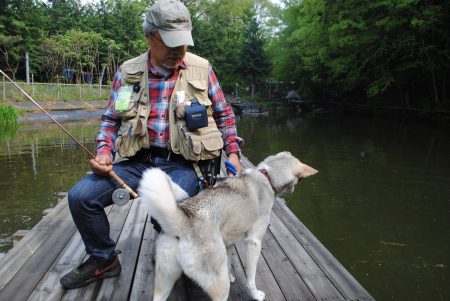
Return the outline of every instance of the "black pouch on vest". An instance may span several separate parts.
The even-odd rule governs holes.
[[[185,114],[186,124],[189,131],[193,131],[199,128],[200,128],[208,126],[208,120],[206,106],[199,103],[197,99],[195,98],[191,100],[191,105],[189,106],[185,106]]]

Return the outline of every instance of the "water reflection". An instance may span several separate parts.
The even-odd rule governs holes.
[[[57,193],[61,191],[67,191],[69,187],[85,174],[88,168],[88,158],[73,141],[54,126],[46,124],[41,126],[35,125],[23,126],[14,138],[0,139],[0,191],[3,196],[0,200],[0,252],[4,252],[12,246],[10,236],[20,229],[29,229],[41,219],[43,210],[54,206],[57,201]],[[69,130],[85,144],[92,149],[97,126],[86,126],[82,124],[67,124]]]
[[[426,126],[373,119],[345,118],[324,118],[304,119],[279,117],[271,119],[240,120],[240,132],[245,134],[246,141],[245,154],[255,163],[267,156],[281,150],[289,150],[307,163],[320,171],[318,175],[305,180],[287,200],[289,206],[296,214],[326,246],[378,300],[448,300],[450,296],[448,284],[450,222],[449,218],[450,208],[450,143],[448,130],[436,129]]]
[[[319,171],[319,175],[304,180],[293,194],[286,198],[288,205],[319,239],[377,300],[450,300],[448,281],[450,258],[449,246],[450,228],[450,143],[448,130],[393,121],[349,117],[327,118],[319,117],[304,119],[296,117],[273,115],[259,118],[245,117],[238,120],[238,131],[245,140],[244,153],[255,164],[267,156],[283,150],[288,150]],[[0,191],[4,197],[0,199],[0,253],[11,247],[10,237],[17,229],[29,229],[40,220],[42,210],[55,205],[58,191],[66,191],[88,171],[88,158],[75,143],[54,127],[33,125],[21,128],[14,138],[0,138]],[[92,150],[98,122],[93,120],[91,124],[83,123],[67,125],[70,131]]]

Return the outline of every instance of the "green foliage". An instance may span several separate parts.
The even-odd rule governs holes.
[[[246,18],[243,29],[243,44],[241,56],[239,63],[239,69],[244,79],[249,79],[252,84],[262,80],[269,72],[269,67],[267,58],[263,48],[265,43],[258,22],[257,23],[255,12],[249,9],[246,13]]]
[[[16,109],[10,106],[2,105],[0,105],[0,136],[1,138],[6,137],[6,138],[13,137],[15,134],[17,130],[18,126],[17,119],[19,116],[19,114]]]
[[[265,84],[267,80],[280,80],[295,86],[304,97],[325,97],[331,92],[344,98],[352,98],[362,102],[382,100],[398,106],[433,109],[449,108],[450,104],[448,94],[450,62],[450,2],[434,0],[375,0],[368,2],[353,0],[326,1],[322,0],[285,0],[282,9],[268,0],[184,0],[192,15],[194,44],[190,51],[209,59],[225,91],[232,92],[238,82],[240,87]],[[94,77],[93,83],[111,80],[120,63],[145,51],[148,44],[142,32],[142,17],[153,0],[101,0],[82,5],[80,0],[3,0],[0,5],[0,67],[18,79],[24,79],[24,52],[29,52],[31,68],[36,81],[62,82],[67,80],[62,77],[63,69],[75,70],[75,77],[71,82],[85,83],[87,74]]]
[[[85,83],[85,74],[94,74],[96,84],[102,75],[110,81],[121,63],[147,50],[148,44],[142,31],[142,17],[153,0],[101,0],[82,5],[80,0],[27,0],[17,1],[7,0],[2,4],[5,14],[0,16],[0,42],[6,38],[16,41],[12,43],[1,43],[8,57],[0,57],[0,69],[11,63],[7,71],[18,75],[19,78],[24,78],[24,52],[29,51],[31,68],[36,81]],[[263,24],[274,24],[274,19],[271,14],[274,10],[273,4],[267,0],[184,0],[191,13],[193,22],[193,33],[195,46],[189,50],[210,60],[223,86],[233,88],[236,82],[246,85],[252,82],[264,82],[264,77],[269,75],[264,50],[265,39],[270,31],[268,25],[261,29],[256,13]],[[75,78],[71,80],[62,77],[63,71],[68,69],[74,70]]]
[[[306,79],[311,80],[311,86],[317,94],[330,90],[339,90],[344,95],[352,95],[361,99],[370,98],[394,100],[398,105],[421,107],[439,107],[448,102],[446,87],[449,82],[448,71],[450,67],[449,45],[450,39],[449,2],[409,0],[397,0],[393,1],[379,0],[364,2],[353,0],[326,1],[322,0],[306,0],[299,2],[290,2],[284,13],[285,27],[277,39],[273,40],[269,48],[274,64],[274,74],[281,79],[296,78],[298,83]],[[412,103],[408,101],[410,95],[421,95],[423,99],[427,99],[428,104]]]

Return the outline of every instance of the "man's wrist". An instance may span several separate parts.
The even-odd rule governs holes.
[[[235,152],[231,152],[228,154],[228,158],[229,157],[234,154],[235,155],[240,159],[241,159],[241,156],[240,151],[233,151]]]

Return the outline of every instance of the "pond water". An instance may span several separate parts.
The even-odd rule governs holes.
[[[318,174],[303,181],[292,195],[286,197],[287,204],[299,218],[377,300],[450,300],[449,274],[450,252],[450,139],[449,130],[396,121],[385,121],[381,119],[342,116],[305,118],[282,115],[273,115],[259,118],[245,117],[238,119],[238,131],[245,140],[244,154],[255,164],[271,154],[287,149],[304,162],[319,170]],[[10,236],[19,229],[29,229],[40,220],[42,211],[56,204],[58,191],[66,191],[88,171],[88,156],[58,129],[51,125],[23,124],[14,137],[0,139],[0,252],[5,252],[12,247]],[[66,124],[70,131],[93,150],[98,120]]]

